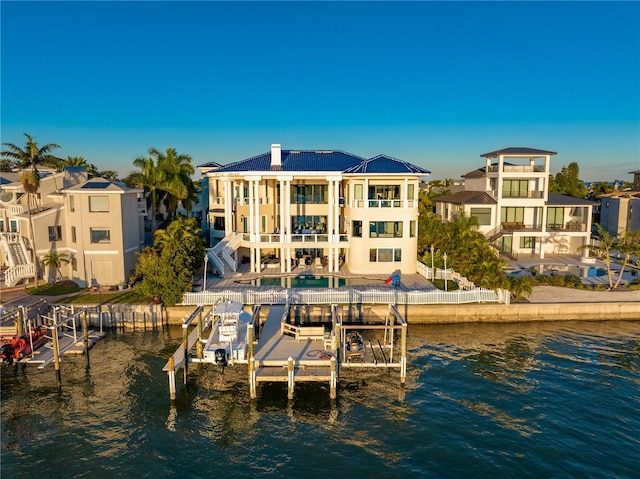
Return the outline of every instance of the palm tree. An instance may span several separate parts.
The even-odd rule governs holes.
[[[175,216],[178,207],[181,203],[188,212],[197,198],[195,186],[191,177],[195,172],[194,168],[191,164],[192,158],[186,154],[178,154],[174,148],[167,148],[166,153],[161,159],[163,166],[169,179],[176,179],[186,187],[186,194],[182,195],[176,195],[169,192],[164,193],[163,203],[168,214],[167,220],[171,221]]]
[[[127,177],[126,182],[131,185],[141,188],[150,193],[148,200],[150,206],[152,235],[154,235],[156,230],[156,210],[160,201],[167,194],[183,199],[188,197],[188,188],[175,173],[175,168],[168,162],[175,161],[186,162],[186,158],[191,162],[189,155],[178,155],[175,149],[167,148],[167,155],[154,148],[148,150],[149,157],[140,156],[135,159],[133,163],[139,171],[133,172]]]
[[[67,159],[62,161],[62,167],[85,167],[87,171],[89,177],[93,177],[97,176],[97,170],[94,164],[89,164],[85,158],[80,156],[68,156]]]
[[[618,252],[624,254],[624,257],[618,277],[613,287],[614,290],[619,286],[625,269],[627,265],[631,260],[632,256],[640,257],[640,230],[636,231],[627,230],[620,234],[617,238],[616,248]]]
[[[156,231],[154,239],[154,247],[161,253],[165,250],[174,252],[180,250],[185,251],[189,256],[191,260],[191,266],[196,270],[202,262],[204,255],[204,244],[200,234],[200,228],[195,218],[186,218],[182,217],[171,222],[166,229],[160,229]]]
[[[31,135],[24,133],[26,139],[24,149],[10,143],[3,143],[8,149],[1,152],[3,157],[14,161],[15,166],[23,170],[20,179],[24,189],[27,194],[27,209],[31,232],[32,259],[34,266],[34,282],[37,287],[38,279],[38,269],[36,253],[36,246],[33,221],[31,211],[31,204],[33,196],[38,191],[40,183],[40,176],[37,167],[43,165],[58,168],[60,167],[62,160],[49,153],[54,149],[60,148],[60,146],[52,143],[39,147]]]
[[[598,245],[592,245],[590,244],[584,245],[578,248],[578,252],[587,250],[597,258],[603,261],[607,269],[607,274],[609,285],[608,290],[614,289],[614,285],[612,277],[611,262],[611,253],[616,249],[618,242],[617,238],[609,233],[599,224],[595,224],[599,238]]]
[[[522,297],[527,297],[532,294],[533,290],[532,282],[533,278],[529,276],[522,276],[518,277],[509,277],[509,288],[511,295],[513,299],[518,299]]]
[[[46,266],[50,268],[54,268],[56,273],[53,279],[62,278],[62,273],[61,275],[60,269],[63,263],[67,265],[70,261],[68,254],[63,253],[59,253],[55,250],[51,250],[42,258],[41,263]]]

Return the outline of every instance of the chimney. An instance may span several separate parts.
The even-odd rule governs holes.
[[[280,169],[281,165],[281,145],[279,144],[272,144],[271,147],[271,165],[272,169]]]

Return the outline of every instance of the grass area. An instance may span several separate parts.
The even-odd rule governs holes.
[[[445,291],[445,280],[439,279],[433,279],[435,280],[430,280],[435,287],[443,291]],[[455,291],[459,289],[459,288],[458,284],[454,281],[452,280],[448,280],[447,287],[447,291]]]
[[[108,292],[98,293],[90,293],[88,292],[64,299],[63,303],[76,304],[98,304],[102,302],[104,304],[127,304],[150,303],[152,302],[152,298],[140,294],[132,290],[125,291]]]
[[[71,281],[63,281],[54,283],[50,284],[46,284],[38,287],[27,288],[27,293],[34,295],[40,295],[55,296],[79,292],[81,289],[75,282]]]

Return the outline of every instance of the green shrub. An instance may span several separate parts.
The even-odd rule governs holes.
[[[568,275],[564,276],[564,286],[567,287],[574,288],[578,289],[583,287],[582,281],[580,277],[579,276],[570,274],[571,275]]]

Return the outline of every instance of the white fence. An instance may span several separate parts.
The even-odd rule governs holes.
[[[237,301],[246,304],[405,304],[410,305],[429,304],[456,304],[493,302],[508,303],[509,292],[504,290],[495,291],[479,288],[472,290],[459,290],[448,292],[437,290],[421,290],[403,291],[395,289],[390,290],[341,288],[342,289],[291,289],[257,290],[246,289],[242,290],[222,290],[188,293],[184,293],[182,305],[213,305],[220,299]]]

